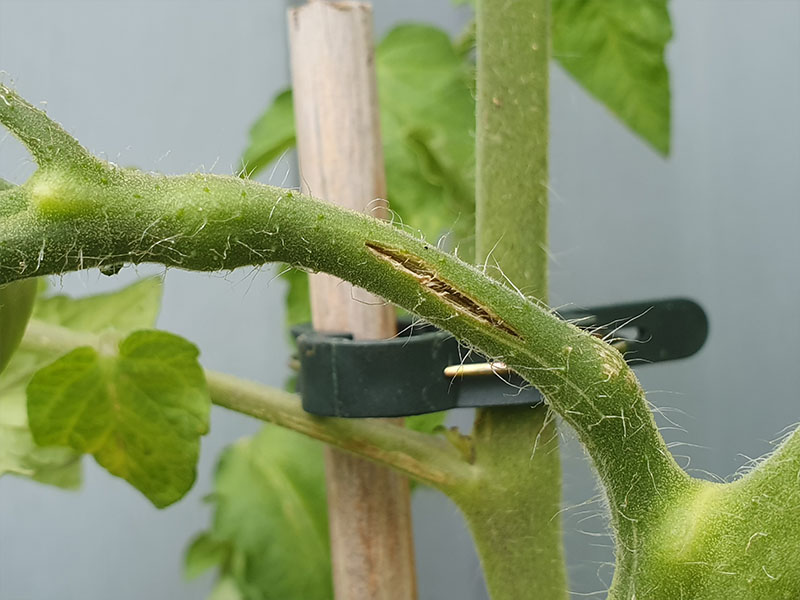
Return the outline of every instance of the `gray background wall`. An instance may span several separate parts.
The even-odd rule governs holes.
[[[796,261],[800,241],[800,0],[671,0],[676,36],[668,55],[673,80],[674,151],[667,162],[650,152],[556,67],[552,77],[552,302],[583,305],[681,295],[699,299],[710,315],[713,330],[706,348],[693,360],[639,369],[649,397],[685,429],[665,431],[668,439],[692,445],[675,449],[693,472],[729,478],[749,458],[765,453],[782,428],[797,421],[800,278]],[[202,169],[220,173],[234,172],[251,122],[275,92],[288,83],[282,0],[0,0],[0,68],[29,100],[48,100],[49,111],[90,148],[117,162],[171,173]],[[79,493],[68,493],[9,477],[0,479],[0,600],[203,598],[210,579],[186,583],[179,572],[185,540],[208,523],[209,513],[200,500],[208,492],[215,457],[227,443],[258,428],[252,421],[215,409],[211,433],[204,441],[197,485],[180,504],[158,512],[141,496],[85,460],[86,483]],[[279,386],[286,372],[282,312],[283,288],[270,269],[213,276],[169,271],[159,326],[188,337],[202,348],[204,365]],[[476,560],[455,508],[439,495],[421,489],[414,500],[421,599],[486,598]],[[598,494],[580,449],[565,430],[565,514],[573,592],[602,592],[611,577],[609,540],[605,537],[601,504],[582,504]],[[457,31],[468,15],[443,0],[375,1],[376,30],[381,33],[397,21],[425,20]],[[0,175],[21,183],[34,168],[19,144],[0,133]],[[91,272],[64,277],[60,284],[67,293],[92,293],[131,281],[138,273],[128,269],[112,280]],[[285,160],[273,176],[277,183],[297,175]],[[140,267],[138,274],[159,271]]]

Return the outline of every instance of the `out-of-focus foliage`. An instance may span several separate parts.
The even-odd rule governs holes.
[[[35,441],[42,446],[62,446],[93,455],[99,464],[115,475],[125,479],[140,491],[158,507],[165,507],[182,498],[194,483],[201,436],[208,432],[210,401],[203,371],[197,360],[199,352],[195,346],[177,335],[155,330],[138,330],[117,344],[79,347],[34,374],[27,387],[29,425]]]
[[[186,555],[186,574],[194,577],[212,567],[219,568],[219,578],[212,599],[225,598],[248,600],[328,600],[333,598],[323,464],[320,444],[301,435],[275,426],[266,426],[256,435],[238,442],[226,449],[217,467],[214,491],[210,499],[214,507],[213,523],[210,530],[199,535],[191,544]]]
[[[0,475],[10,473],[29,477],[50,484],[68,488],[78,487],[80,481],[80,453],[70,448],[58,446],[41,447],[35,443],[29,429],[25,390],[33,374],[58,358],[58,353],[28,350],[23,348],[17,351],[11,359],[6,370],[0,376]],[[157,279],[145,279],[117,292],[76,299],[59,295],[47,297],[41,295],[37,298],[33,311],[34,318],[47,323],[86,332],[124,335],[134,330],[153,326],[159,309],[161,294],[161,282]]]
[[[552,36],[554,57],[580,84],[605,105],[629,127],[662,154],[667,155],[670,149],[670,96],[669,75],[664,58],[665,48],[672,36],[672,28],[666,0],[552,0]]]

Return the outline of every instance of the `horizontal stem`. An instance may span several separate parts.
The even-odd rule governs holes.
[[[406,429],[378,419],[344,419],[313,416],[303,410],[298,396],[281,390],[213,371],[206,371],[206,379],[211,400],[216,405],[297,431],[310,437],[391,467],[430,486],[446,491],[475,477],[475,470],[452,444],[441,438]],[[108,347],[110,341],[107,337],[73,330],[32,319],[21,344],[24,349],[52,353],[65,353],[82,346]]]
[[[349,419],[314,416],[304,411],[297,396],[280,390],[215,372],[207,372],[206,375],[213,404],[288,428],[342,449],[392,467],[405,474],[444,491],[455,487],[458,483],[475,478],[474,469],[463,458],[453,445],[441,438],[413,431],[379,419]]]
[[[26,331],[20,345],[21,349],[49,354],[64,354],[80,347],[88,346],[94,348],[100,348],[101,344],[100,336],[93,333],[75,330],[60,326],[47,323],[34,318],[29,321]]]
[[[87,167],[82,159],[66,164],[46,161],[24,185],[0,193],[0,283],[94,267],[115,267],[122,263],[154,263],[191,270],[216,271],[277,261],[335,275],[409,310],[492,359],[500,360],[544,392],[551,406],[575,429],[591,457],[607,490],[612,516],[623,544],[636,536],[632,523],[644,523],[689,485],[689,478],[674,461],[658,431],[636,378],[617,350],[559,318],[510,287],[492,280],[479,270],[386,223],[291,191],[236,178],[197,174],[173,177],[120,168],[96,159]],[[0,106],[0,120],[24,139],[27,132],[52,127],[54,140],[65,132],[36,108],[11,103],[25,115],[8,114],[8,92]]]

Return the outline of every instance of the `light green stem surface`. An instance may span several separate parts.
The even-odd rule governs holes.
[[[550,0],[478,0],[477,9],[476,240],[476,258],[490,276],[505,279],[523,293],[547,305],[548,260],[547,251],[548,209],[548,120],[549,20]],[[475,538],[492,600],[540,599],[565,600],[568,596],[560,514],[561,474],[557,430],[546,405],[526,409],[492,408],[479,410],[473,435],[476,463],[492,474],[481,487],[457,499]],[[497,513],[514,514],[515,518],[506,520],[492,518]]]
[[[548,142],[549,114],[548,110],[550,41],[549,28],[550,0],[479,0],[477,16],[476,231],[476,261],[485,264],[489,273],[501,278],[500,271],[526,295],[546,303],[548,286]]]

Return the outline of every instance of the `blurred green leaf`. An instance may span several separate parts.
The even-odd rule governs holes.
[[[17,348],[24,334],[29,319],[31,315],[38,288],[38,281],[34,279],[27,279],[0,286],[0,372],[2,372],[8,364]]]
[[[186,551],[184,559],[184,572],[187,578],[193,579],[201,575],[210,569],[223,565],[228,559],[232,550],[231,545],[227,542],[218,540],[208,533],[201,533],[193,539]]]
[[[0,419],[0,475],[8,473],[25,476],[40,482],[67,489],[75,489],[81,484],[81,473],[80,454],[68,448],[54,447],[38,447],[32,440],[24,412],[24,402],[8,402],[4,400],[0,409],[4,413]]]
[[[672,36],[672,28],[666,0],[552,0],[552,37],[554,57],[577,81],[621,119],[624,123],[661,153],[667,155],[670,150],[670,95],[669,76],[664,58],[665,48]]]
[[[423,433],[431,434],[436,433],[439,428],[443,427],[447,414],[446,410],[441,412],[410,416],[405,419],[405,426],[410,429]]]
[[[286,300],[287,311],[286,320],[289,327],[300,324],[311,322],[311,309],[309,299],[309,284],[308,273],[303,270],[286,267],[282,273],[281,276],[288,285]]]
[[[242,157],[246,174],[254,174],[267,166],[296,144],[292,95],[289,89],[278,94],[264,113],[252,127],[250,133],[250,144]]]
[[[236,582],[233,577],[223,577],[215,585],[208,600],[244,600],[244,596],[242,595]]]
[[[40,445],[70,447],[78,451],[93,454],[97,462],[113,474],[125,479],[138,489],[158,507],[164,507],[180,499],[191,487],[195,479],[200,437],[208,431],[210,404],[203,371],[197,360],[198,350],[194,345],[175,335],[155,330],[143,330],[132,333],[120,343],[116,352],[108,346],[99,350],[89,347],[77,348],[34,374],[27,388],[29,425],[35,441]]]
[[[33,318],[76,330],[97,333],[111,330],[124,334],[154,325],[159,311],[162,291],[162,283],[160,278],[146,278],[115,292],[100,294],[77,299],[62,295],[56,295],[39,300],[34,307]]]
[[[29,477],[41,482],[66,488],[79,487],[81,476],[80,463],[81,453],[66,447],[40,447],[33,440],[28,425],[25,389],[34,373],[57,358],[57,353],[20,349],[12,358],[7,368],[0,376],[0,476],[10,473]],[[124,335],[134,329],[152,327],[155,323],[161,296],[161,280],[154,278],[142,280],[117,292],[77,299],[62,296],[44,297],[40,295],[34,307],[34,317],[52,324],[90,332],[114,331]]]
[[[475,107],[471,87],[474,76],[472,64],[460,55],[449,36],[439,29],[425,25],[404,25],[391,30],[377,48],[376,59],[388,193],[391,208],[398,213],[404,223],[432,240],[449,231],[454,231],[457,244],[474,234],[474,149]]]
[[[257,435],[237,442],[225,451],[218,464],[212,501],[215,506],[212,530],[202,535],[219,545],[226,544],[230,553],[220,561],[220,588],[234,582],[242,600],[265,600],[275,598],[283,600],[329,600],[333,598],[322,451],[321,444],[296,433],[274,426],[266,426]],[[202,552],[204,559],[214,552],[206,549]]]

